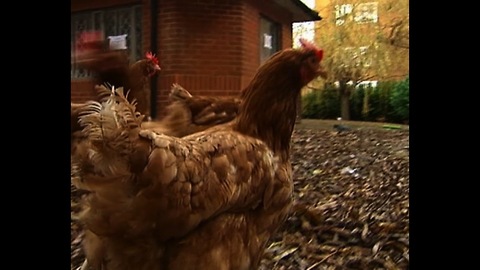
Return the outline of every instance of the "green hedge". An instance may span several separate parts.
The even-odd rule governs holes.
[[[402,81],[389,81],[379,82],[376,87],[364,86],[358,87],[352,94],[350,98],[350,112],[351,120],[358,121],[377,121],[397,123],[408,123],[409,119],[409,77]],[[302,117],[316,119],[336,119],[340,114],[340,102],[338,90],[332,86],[320,90],[316,90],[303,96],[302,99]]]
[[[338,91],[333,87],[327,87],[323,89],[316,89],[313,91],[304,95],[302,98],[302,118],[321,119],[336,119],[340,114],[340,101]]]
[[[396,84],[390,96],[390,103],[392,110],[390,117],[392,122],[396,122],[409,123],[409,76],[405,80],[400,82]]]

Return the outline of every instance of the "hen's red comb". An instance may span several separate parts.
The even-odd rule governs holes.
[[[153,54],[151,52],[147,52],[146,54],[146,58],[152,61],[153,63],[158,65],[159,62],[158,61],[157,57]]]
[[[99,41],[103,39],[103,32],[99,31],[85,31],[80,33],[80,40],[83,40],[81,41],[86,42]]]
[[[301,44],[302,48],[309,50],[314,50],[319,61],[321,61],[323,57],[323,50],[318,48],[316,45],[309,41],[303,38],[299,38],[301,39],[299,40]]]

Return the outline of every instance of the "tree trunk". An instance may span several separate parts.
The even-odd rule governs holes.
[[[369,95],[370,89],[369,87],[365,87],[364,90],[364,95],[362,105],[362,114],[363,120],[367,121],[368,118],[369,120],[370,112],[370,106]]]
[[[297,111],[296,124],[301,123],[302,115],[301,117],[302,111],[302,98],[300,94],[297,101]]]
[[[350,108],[349,95],[342,95],[341,102],[341,116],[343,120],[350,120]]]
[[[350,120],[350,92],[346,83],[347,82],[340,82],[339,89],[341,108],[341,118],[344,120]]]

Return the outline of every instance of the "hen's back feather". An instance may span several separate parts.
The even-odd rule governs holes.
[[[80,217],[87,231],[85,243],[87,258],[98,269],[256,269],[265,246],[272,235],[287,217],[291,205],[293,186],[289,150],[289,144],[296,116],[296,101],[303,86],[319,74],[320,53],[313,45],[299,50],[286,50],[277,53],[261,66],[243,94],[238,117],[233,122],[180,138],[165,135],[141,128],[142,123],[135,118],[135,108],[125,99],[111,95],[108,102],[92,104],[82,123],[88,140],[80,167],[83,174],[83,184],[92,191],[85,202],[85,210]],[[283,121],[276,121],[279,116]]]
[[[184,103],[190,110],[192,117],[192,123],[199,125],[213,125],[230,121],[234,119],[237,115],[240,102],[240,98],[234,97],[224,97],[202,96],[193,96],[185,89],[178,84],[173,84],[170,94],[170,100],[177,101]]]
[[[166,115],[159,121],[148,122],[144,123],[144,127],[156,130],[156,131],[177,137],[182,137],[208,129],[212,127],[230,122],[237,116],[240,103],[240,99],[235,97],[224,97],[196,96],[192,95],[188,91],[178,84],[173,84],[171,90],[169,97],[171,102],[166,109]]]
[[[239,250],[246,254],[252,241],[265,242],[255,237],[268,232],[269,226],[263,226],[259,220],[267,218],[269,210],[276,219],[279,214],[272,210],[289,204],[291,188],[287,168],[282,168],[272,151],[260,140],[240,134],[226,127],[220,127],[214,132],[206,131],[179,138],[158,134],[140,127],[141,121],[135,114],[135,107],[127,101],[122,92],[118,92],[102,103],[91,103],[80,118],[85,134],[91,142],[89,153],[82,162],[84,167],[93,168],[83,174],[83,185],[90,187],[92,192],[82,219],[88,230],[99,236],[115,238],[120,235],[129,241],[152,237],[166,246],[156,247],[180,254],[181,262],[169,256],[156,259],[178,266],[185,258],[206,264],[205,255],[185,257],[184,245],[172,245],[171,251],[165,242],[180,238],[197,243],[213,228],[208,227],[204,233],[199,232],[189,236],[195,230],[200,229],[203,222],[207,222],[213,226],[225,226],[224,230],[234,230],[232,226],[243,227],[245,240]],[[215,251],[225,239],[216,239],[209,242],[204,253],[216,256]],[[145,162],[142,170],[133,171],[132,167],[139,160]],[[245,256],[256,262],[260,250],[260,244],[254,258],[251,253]],[[280,175],[284,182],[280,185],[273,180]],[[216,259],[218,263],[227,263],[221,255]],[[143,151],[139,151],[137,146],[142,146]],[[115,257],[115,261],[126,259]],[[244,270],[250,268],[249,262]],[[130,247],[137,250],[141,247]],[[129,253],[126,249],[122,254]],[[97,260],[94,254],[92,260]],[[232,269],[229,263],[227,269]]]

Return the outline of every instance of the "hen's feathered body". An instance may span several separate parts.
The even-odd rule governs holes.
[[[71,132],[72,134],[77,131],[80,131],[82,128],[78,122],[80,112],[82,111],[85,106],[85,104],[83,103],[75,103],[71,102]]]
[[[173,84],[171,90],[169,97],[171,102],[166,109],[166,116],[159,121],[146,122],[142,127],[152,129],[171,136],[180,137],[195,133],[200,132],[214,126],[230,122],[238,115],[238,109],[241,101],[239,97],[224,97],[202,96],[194,96],[178,84]]]
[[[224,97],[202,96],[193,96],[185,89],[178,84],[173,84],[170,95],[170,99],[175,102],[176,101],[185,104],[185,105],[191,113],[192,117],[192,123],[198,125],[211,126],[231,121],[237,116],[241,99],[237,97]]]
[[[77,65],[91,71],[97,84],[108,84],[118,88],[123,87],[125,91],[129,91],[129,99],[130,103],[134,98],[137,102],[137,110],[147,117],[150,116],[150,96],[149,79],[161,69],[158,63],[158,59],[150,53],[146,54],[144,59],[131,63],[128,55],[125,50],[113,50],[104,48],[107,43],[102,34],[93,31],[92,33],[86,32],[82,34],[90,38],[80,42],[81,46],[89,48],[89,50],[80,50],[79,55],[82,57],[77,57]]]
[[[92,104],[81,118],[81,124],[88,139],[88,146],[77,161],[82,175],[82,188],[91,191],[81,217],[86,230],[85,248],[88,261],[96,269],[253,269],[257,268],[265,247],[271,237],[287,217],[291,207],[293,187],[292,172],[289,157],[289,143],[296,115],[296,100],[302,87],[318,74],[318,60],[315,50],[287,50],[276,54],[261,67],[249,87],[244,91],[238,117],[232,122],[181,138],[172,137],[141,128],[141,116],[135,114],[135,109],[123,96],[121,92],[102,104]],[[278,78],[279,72],[287,72],[289,79],[273,80],[267,77]]]

